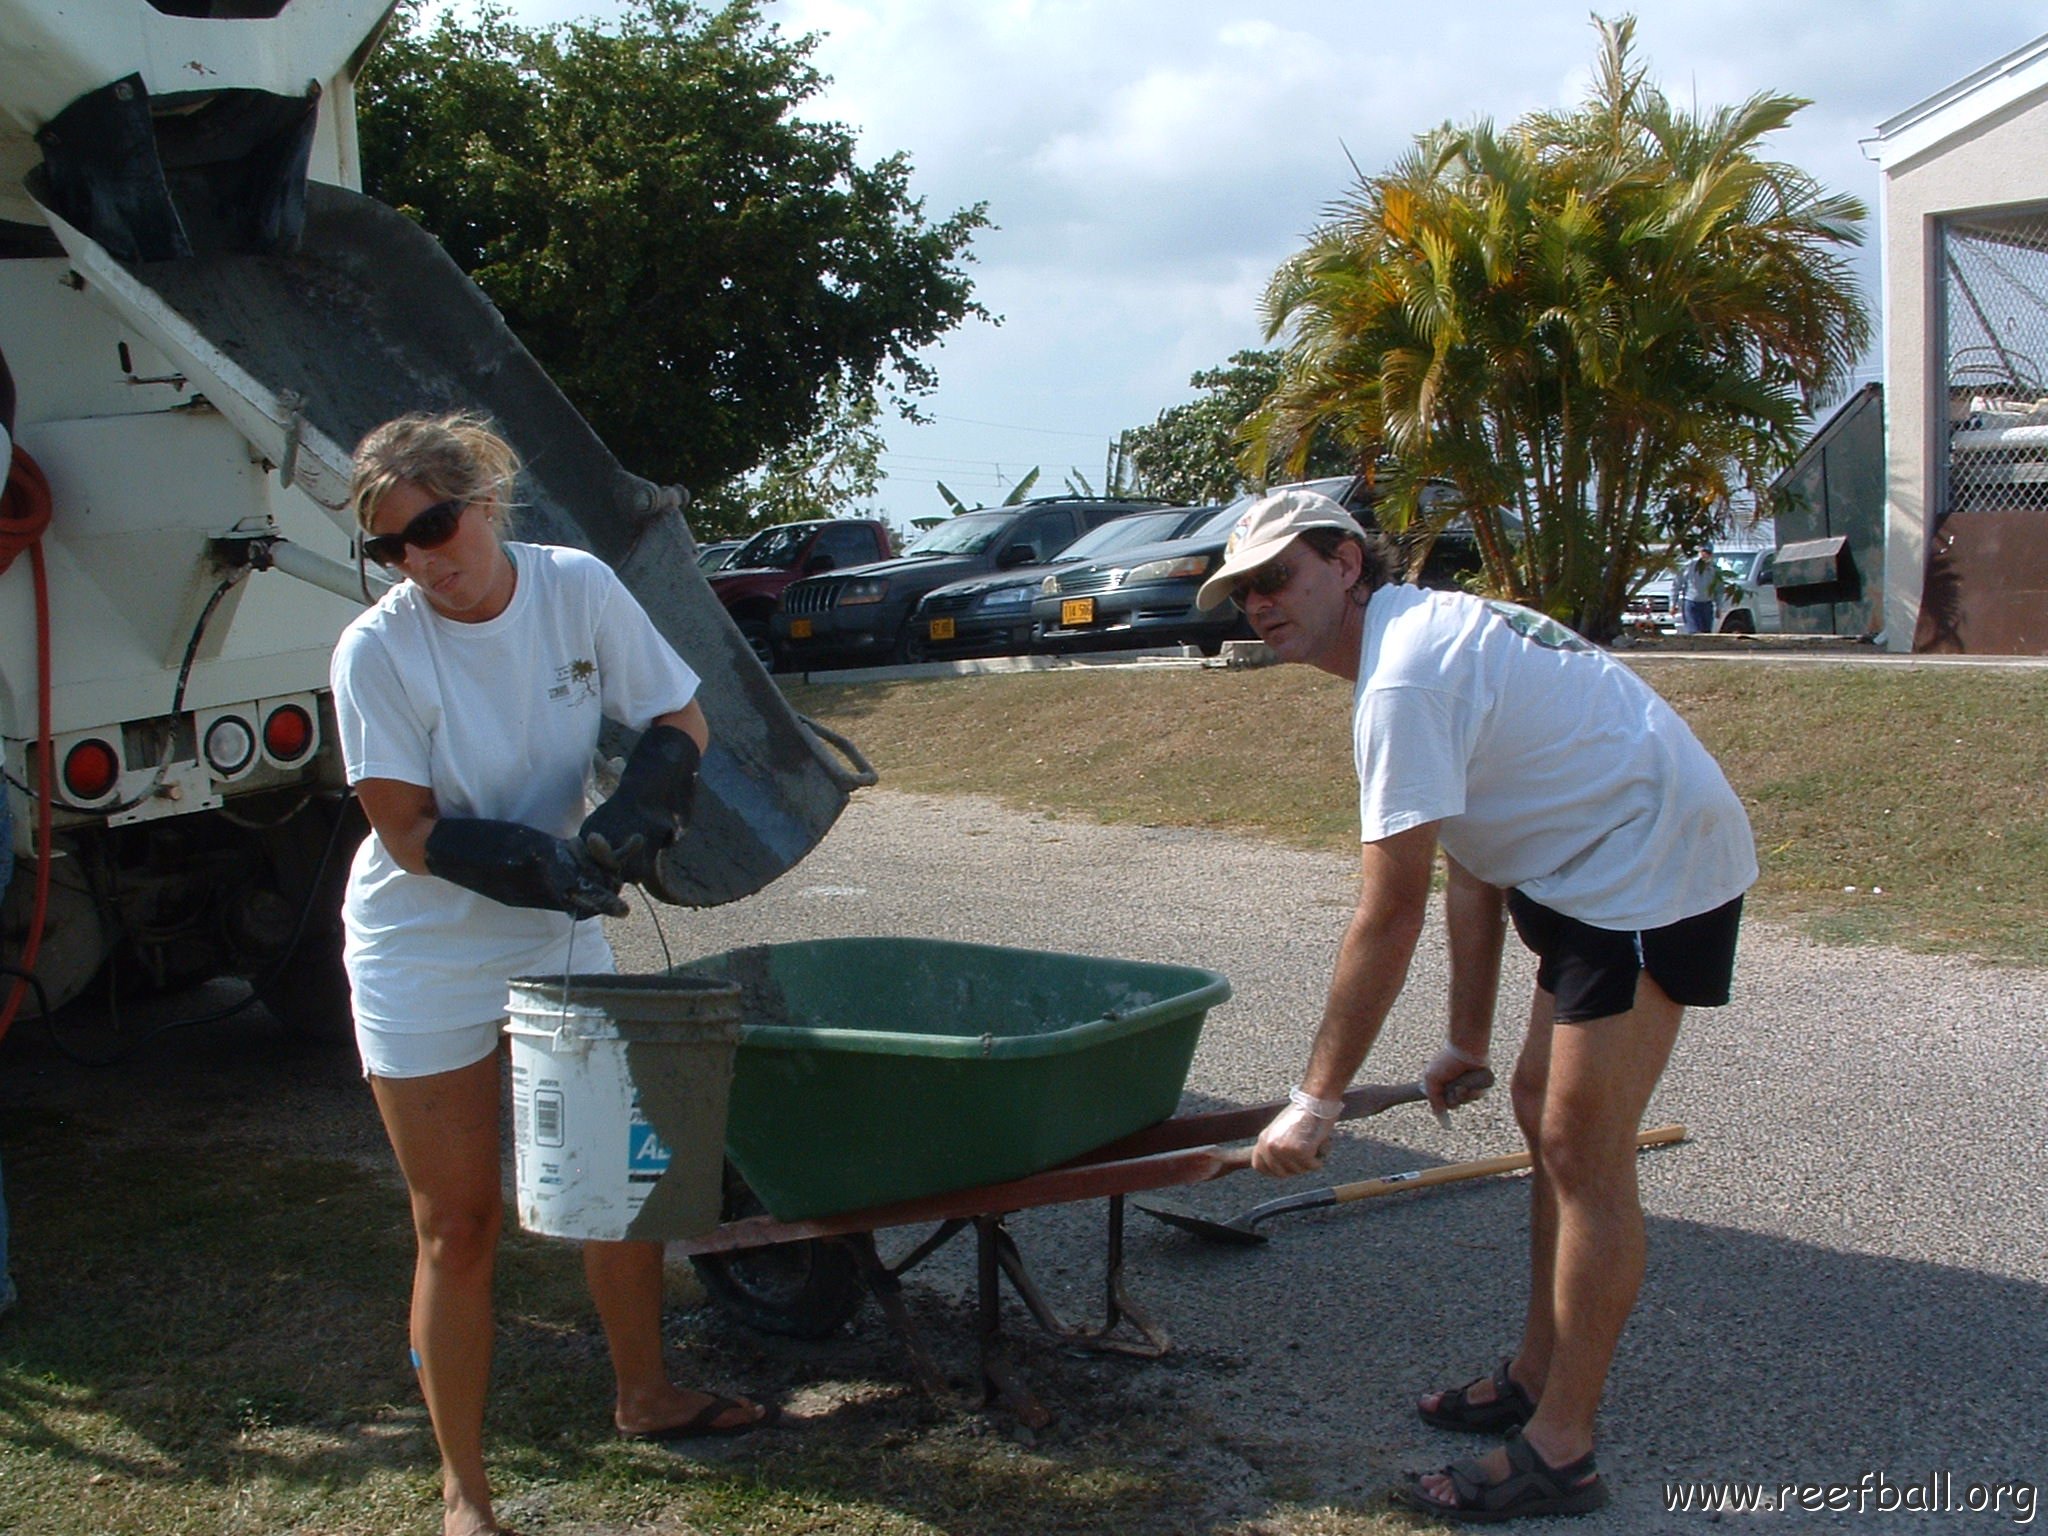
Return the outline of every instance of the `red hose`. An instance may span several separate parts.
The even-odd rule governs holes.
[[[52,860],[52,805],[54,758],[50,727],[52,711],[49,601],[46,570],[40,539],[50,520],[52,505],[47,479],[28,453],[16,446],[0,494],[0,574],[25,549],[30,556],[37,620],[37,691],[40,722],[37,743],[37,870],[33,913],[20,968],[31,972],[39,951],[46,919]],[[5,1038],[29,985],[18,978],[4,1007],[0,1009],[0,1040]]]

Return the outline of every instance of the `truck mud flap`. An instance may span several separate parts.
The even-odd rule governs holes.
[[[794,713],[698,572],[679,494],[624,471],[475,286],[429,234],[401,214],[356,192],[310,182],[304,237],[291,255],[216,254],[126,266],[51,211],[43,187],[30,188],[87,288],[175,362],[197,392],[228,417],[275,468],[353,534],[346,503],[350,451],[367,429],[402,412],[465,409],[486,413],[504,431],[525,462],[518,519],[523,538],[585,548],[612,564],[663,633],[703,677],[701,699],[713,729],[692,825],[663,863],[664,895],[690,906],[715,905],[752,894],[795,866],[834,824],[852,790],[875,779],[858,754],[829,744]],[[602,750],[622,755],[630,740],[613,730]]]

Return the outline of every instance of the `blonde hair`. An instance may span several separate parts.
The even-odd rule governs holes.
[[[453,411],[442,415],[412,414],[393,419],[371,430],[358,445],[353,456],[350,501],[359,529],[368,530],[383,498],[400,482],[412,483],[436,498],[454,498],[466,503],[492,501],[499,509],[501,534],[512,510],[511,494],[521,465],[517,453],[486,417]]]

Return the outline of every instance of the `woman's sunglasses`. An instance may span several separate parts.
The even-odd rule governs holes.
[[[1230,590],[1230,598],[1242,609],[1249,594],[1271,597],[1283,590],[1291,580],[1292,572],[1287,561],[1275,559],[1260,567],[1235,583]]]
[[[362,554],[380,566],[392,568],[402,564],[408,544],[423,551],[441,547],[453,539],[468,503],[460,499],[451,498],[433,504],[421,511],[398,533],[370,536],[361,541]]]

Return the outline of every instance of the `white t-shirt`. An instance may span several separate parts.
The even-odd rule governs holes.
[[[507,610],[485,623],[464,623],[440,616],[412,582],[401,583],[346,628],[333,654],[332,679],[347,779],[389,779],[432,789],[439,816],[514,820],[560,836],[574,835],[586,811],[586,785],[603,716],[638,730],[693,700],[699,676],[677,656],[608,566],[588,553],[563,547],[510,543],[518,579]],[[512,975],[611,970],[614,962],[600,922],[542,910],[508,907],[445,880],[403,871],[373,831],[355,857],[344,902],[345,957],[357,1017],[391,1032],[420,1032],[485,1022],[503,1014]]]
[[[1551,619],[1513,604],[1407,586],[1376,590],[1367,608],[1353,720],[1363,841],[1373,841],[1437,820],[1443,849],[1473,874],[1595,927],[1623,931],[1656,928],[1714,909],[1745,891],[1757,877],[1753,838],[1744,809],[1717,765],[1680,717],[1633,671]]]

